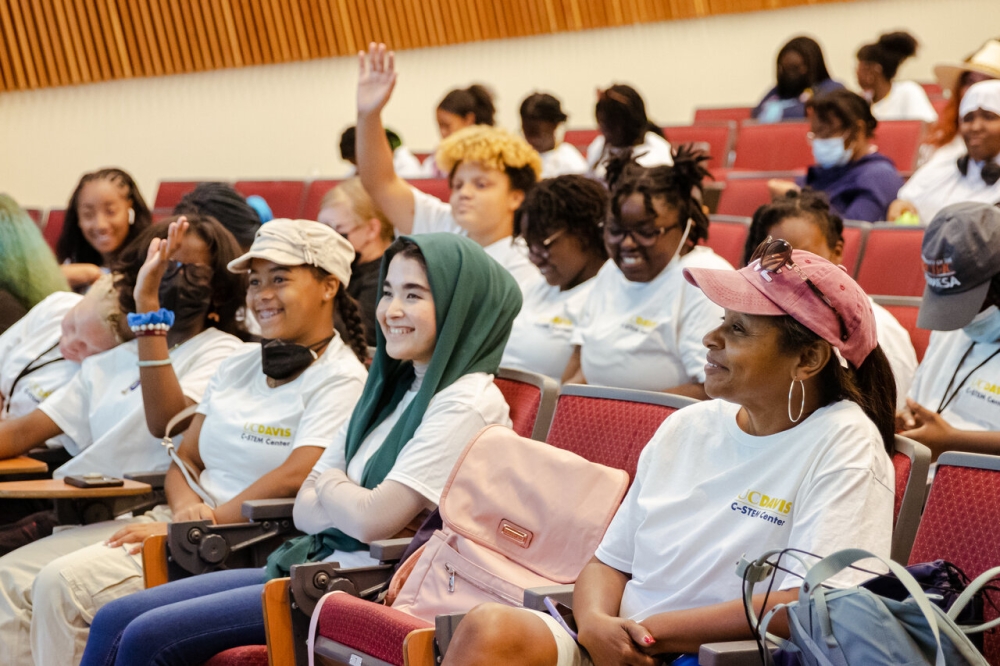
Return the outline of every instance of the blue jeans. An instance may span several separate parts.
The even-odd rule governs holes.
[[[230,648],[248,645],[264,645],[266,641],[261,600],[264,576],[262,569],[234,569],[195,576],[132,594],[105,605],[94,618],[81,666],[122,666],[140,664],[155,666],[200,665],[216,654]]]

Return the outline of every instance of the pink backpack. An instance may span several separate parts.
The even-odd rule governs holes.
[[[445,486],[439,507],[444,526],[394,574],[388,598],[391,607],[431,622],[440,614],[467,612],[480,603],[493,601],[520,607],[525,588],[573,583],[593,555],[628,488],[628,473],[588,461],[573,453],[519,436],[507,427],[494,425],[484,428],[464,449]]]

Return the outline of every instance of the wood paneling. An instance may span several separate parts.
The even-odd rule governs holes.
[[[349,55],[373,41],[385,41],[398,50],[598,28],[847,0],[183,0],[0,0],[0,91],[23,90],[145,76],[153,76]]]

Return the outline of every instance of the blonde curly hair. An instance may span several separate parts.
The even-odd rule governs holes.
[[[534,172],[536,182],[540,177],[542,168],[540,155],[525,140],[502,129],[484,125],[473,125],[454,132],[441,142],[435,156],[436,162],[441,171],[448,174],[461,162],[474,162],[490,168],[505,172],[509,169],[522,169],[528,166]]]

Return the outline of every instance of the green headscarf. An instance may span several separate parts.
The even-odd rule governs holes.
[[[437,336],[433,355],[416,395],[392,428],[381,446],[365,465],[361,481],[363,487],[373,489],[381,483],[391,470],[401,450],[412,438],[434,396],[466,374],[481,372],[495,375],[510,334],[512,322],[521,308],[522,298],[516,280],[476,243],[464,237],[447,232],[402,237],[389,247],[382,259],[379,284],[384,283],[390,261],[401,249],[401,240],[408,240],[417,245],[423,255],[436,312]],[[415,378],[412,362],[393,359],[386,354],[384,335],[379,327],[375,355],[363,393],[351,416],[346,439],[346,459],[349,464],[369,434],[392,414],[411,386]],[[292,564],[321,560],[337,550],[352,551],[367,549],[367,545],[332,527],[323,532],[290,540],[268,557],[267,579],[285,576]]]

